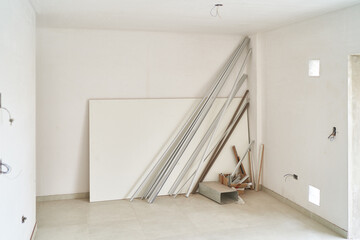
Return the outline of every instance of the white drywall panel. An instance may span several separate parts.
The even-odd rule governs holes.
[[[263,62],[264,94],[263,99],[264,109],[264,141],[265,145],[264,182],[265,186],[335,224],[344,229],[348,227],[347,215],[348,203],[348,138],[347,134],[348,104],[348,55],[360,52],[360,6],[358,6],[322,16],[308,21],[292,25],[268,32],[263,34]],[[309,184],[321,190],[320,207],[308,202],[308,188]],[[308,77],[308,62],[312,59],[319,59],[321,66],[320,77]],[[285,182],[283,176],[287,173],[296,173],[299,177],[298,181],[289,179]],[[329,141],[328,137],[335,125],[339,133],[334,141]]]
[[[31,6],[27,0],[0,0],[0,92],[2,95],[2,106],[8,109],[15,120],[11,127],[9,123],[9,117],[5,110],[0,110],[0,157],[4,162],[11,166],[12,170],[8,175],[0,175],[0,239],[7,240],[15,240],[30,239],[34,227],[36,222],[35,183],[35,43],[35,28],[36,23],[35,14]],[[21,221],[22,215],[28,218],[23,224]]]
[[[88,99],[101,98],[199,98],[203,96],[216,77],[226,61],[243,37],[236,35],[226,35],[182,33],[147,32],[102,30],[39,28],[37,32],[37,141],[37,195],[42,196],[50,195],[89,192]],[[227,95],[234,81],[233,73],[219,96],[223,97]],[[233,72],[237,74],[238,65]],[[252,77],[249,73],[249,82]]]
[[[129,198],[146,174],[156,162],[187,118],[200,99],[132,99],[130,100],[91,100],[89,105],[90,109],[90,201],[97,201]],[[235,144],[240,155],[245,150],[248,144],[247,118],[245,114],[209,173],[205,180],[218,180],[218,173],[231,173],[236,164],[232,151],[231,146]],[[166,194],[186,162],[225,101],[225,99],[216,99],[213,106],[196,134],[160,193],[162,195]],[[231,118],[241,99],[237,98],[232,101],[220,124],[212,145],[214,145]],[[187,176],[192,173],[202,155],[202,151],[196,162]],[[247,167],[247,160],[244,165]]]

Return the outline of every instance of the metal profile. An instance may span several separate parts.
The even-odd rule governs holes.
[[[237,164],[234,170],[231,175],[231,177],[232,179],[235,175],[237,171],[240,167],[242,163],[242,162],[245,158],[251,149],[254,143],[254,141],[252,141],[247,148],[245,152],[240,160]]]
[[[217,128],[218,124],[220,121],[224,113],[224,109],[220,114],[220,118],[218,122],[216,123],[215,128],[212,133],[209,141],[207,146],[205,150],[202,158],[199,163],[195,174],[187,192],[186,197],[190,197],[189,196],[191,192],[194,187],[197,178],[200,173],[200,170],[206,155],[211,144]],[[248,57],[249,57],[252,51],[252,49],[249,49],[246,55],[238,75],[237,79],[239,79],[244,69],[247,64]],[[243,83],[245,79],[243,81],[239,81],[241,82],[234,84],[237,86],[236,87],[240,88]],[[232,94],[235,95],[236,93],[236,88],[233,88],[231,93],[229,94],[232,95]],[[228,99],[228,100],[226,103],[226,109],[230,103],[232,99]]]
[[[179,160],[201,124],[211,107],[221,89],[235,64],[237,60],[240,56],[243,50],[249,43],[249,39],[247,38],[242,43],[234,56],[233,61],[229,65],[226,70],[222,75],[214,89],[212,91],[210,95],[207,99],[205,104],[200,111],[196,117],[194,121],[181,141],[173,152],[170,157],[170,162],[166,168],[158,183],[154,188],[153,192],[149,197],[148,202],[152,203],[155,199],[176,165]]]
[[[149,203],[152,203],[155,199],[171,173],[199,127],[210,109],[214,101],[227,79],[230,73],[245,47],[249,44],[250,39],[246,37],[231,56],[218,78],[209,90],[207,94],[198,105],[193,113],[186,122],[176,136],[150,171],[130,199],[132,201],[141,191],[145,190],[145,193],[142,198],[148,198]]]
[[[247,103],[241,113],[239,117],[236,119],[234,124],[229,124],[232,125],[230,131],[220,142],[212,156],[204,169],[204,170],[201,175],[192,191],[192,193],[195,193],[199,185],[199,183],[203,181],[209,171],[219,155],[226,143],[230,137],[232,133],[236,127],[238,123],[249,106],[249,103]]]
[[[215,131],[217,126],[221,120],[222,115],[224,114],[230,103],[233,99],[245,80],[247,79],[247,75],[243,75],[240,79],[237,79],[229,96],[227,100],[224,104],[214,120],[196,148],[189,159],[179,175],[175,181],[169,192],[170,195],[173,194],[176,189],[187,172],[193,163],[196,159],[202,148],[205,144],[208,139]]]
[[[243,105],[247,95],[248,95],[249,91],[247,90],[244,95],[242,99],[234,113],[232,118],[229,123],[226,129],[218,141],[215,145],[211,150],[204,160],[204,162],[211,156],[212,159],[214,155],[218,150],[218,148],[223,142],[226,137],[235,126],[236,128],[235,124],[237,124],[239,118],[241,119],[247,107],[247,101],[243,107]],[[195,175],[196,171],[194,171],[191,175],[175,194],[174,198],[175,197],[179,194],[184,187],[192,178]]]
[[[199,190],[200,194],[201,194],[214,201],[220,204],[228,203],[230,199],[233,202],[238,200],[238,193],[236,189],[225,186],[218,182],[201,182],[200,185]]]

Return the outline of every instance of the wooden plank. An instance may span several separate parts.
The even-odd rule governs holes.
[[[252,173],[252,169],[251,154],[251,148],[250,151],[246,154],[248,154],[249,170],[250,174],[249,177],[249,182],[250,182],[252,183],[251,188],[253,191],[254,189],[254,183]]]
[[[238,193],[238,195],[244,194],[245,192],[245,188],[236,188],[236,189]]]
[[[259,171],[258,181],[256,187],[256,191],[259,191],[259,187],[261,178],[262,168],[263,164],[264,152],[264,144],[262,144],[261,147],[262,147],[261,152],[261,159]]]
[[[234,187],[237,188],[246,188],[250,185],[247,183],[240,183],[242,184],[238,184]]]
[[[219,175],[219,183],[223,184],[223,175],[221,172]]]
[[[242,163],[240,166],[240,171],[241,177],[243,177],[247,175],[246,172],[245,168],[244,167]],[[238,156],[237,151],[235,146],[232,146],[233,152],[235,157],[238,163],[240,161],[240,157]]]

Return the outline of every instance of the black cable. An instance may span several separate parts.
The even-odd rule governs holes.
[[[333,127],[333,131],[332,132],[328,137],[329,140],[332,141],[335,139],[337,132],[336,127]]]
[[[1,94],[0,92],[0,111],[2,109],[6,111],[8,113],[9,117],[9,121],[11,126],[14,121],[14,119],[12,117],[10,112],[7,108],[3,107],[2,108]]]
[[[11,171],[11,167],[7,164],[0,162],[0,174],[6,174],[10,172]],[[7,168],[6,169],[6,171],[3,171],[2,168],[3,167]]]
[[[288,173],[290,174],[286,174],[282,177],[284,177],[286,182],[287,178],[291,176],[292,177],[296,180],[298,180],[298,175],[294,174],[292,174]]]

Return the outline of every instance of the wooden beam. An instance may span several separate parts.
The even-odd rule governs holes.
[[[240,157],[238,156],[237,151],[235,146],[232,146],[233,152],[235,157],[238,163],[240,161]],[[245,168],[244,168],[243,164],[240,165],[241,177],[243,177],[247,175],[246,172]]]
[[[259,191],[259,187],[261,178],[262,168],[263,164],[264,152],[264,144],[262,144],[261,147],[262,147],[261,152],[261,159],[259,171],[258,181],[256,187],[256,191]]]

